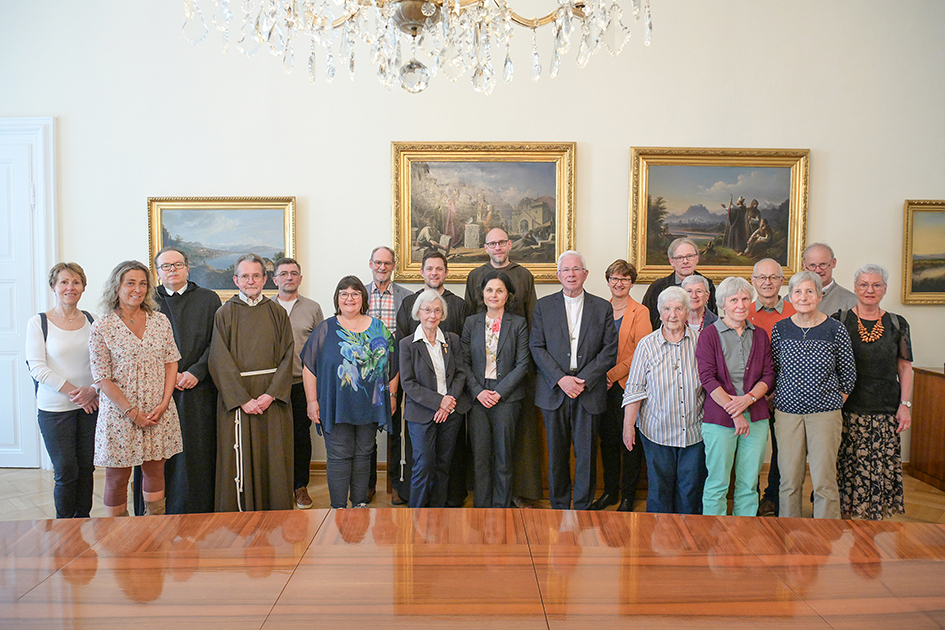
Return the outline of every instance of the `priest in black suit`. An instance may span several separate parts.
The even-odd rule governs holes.
[[[216,293],[189,281],[189,260],[181,250],[171,247],[164,247],[155,258],[155,266],[162,283],[156,290],[156,297],[161,311],[171,322],[175,340],[182,357],[178,364],[177,384],[173,396],[179,413],[183,443],[183,451],[167,460],[165,465],[166,503],[168,514],[213,512],[214,506],[214,490],[216,459],[216,410],[217,390],[209,374],[208,361],[215,314],[221,303]]]
[[[604,299],[589,294],[582,289],[588,274],[585,258],[576,251],[566,251],[558,258],[557,275],[563,291],[539,299],[534,310],[530,340],[530,350],[538,371],[535,403],[542,411],[546,429],[548,451],[549,497],[553,509],[570,509],[572,501],[570,470],[570,450],[573,443],[575,460],[575,475],[573,493],[573,508],[581,510],[588,509],[594,498],[596,471],[596,448],[599,419],[607,404],[606,372],[615,365],[618,343],[611,305]]]

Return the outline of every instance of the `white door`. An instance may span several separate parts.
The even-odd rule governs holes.
[[[38,310],[46,308],[46,284],[43,277],[52,253],[50,225],[54,188],[51,184],[52,119],[0,119],[0,402],[0,467],[39,467],[41,457],[41,442],[37,424],[33,384],[25,365],[24,352],[26,321]]]

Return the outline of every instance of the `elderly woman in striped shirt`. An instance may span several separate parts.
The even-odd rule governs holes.
[[[686,325],[690,303],[689,295],[680,287],[669,287],[658,296],[657,307],[662,327],[640,340],[636,349],[628,376],[624,397],[624,443],[631,451],[636,445],[636,424],[647,461],[648,483],[647,512],[701,514],[703,489],[706,477],[705,453],[701,429],[705,394],[700,381],[695,354],[698,334]]]

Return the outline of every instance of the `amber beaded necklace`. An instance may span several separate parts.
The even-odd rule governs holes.
[[[854,309],[854,313],[856,314],[858,323],[858,333],[861,339],[865,343],[871,343],[879,340],[882,336],[884,331],[884,327],[882,323],[882,315],[880,312],[880,317],[870,331],[867,331],[856,309]]]

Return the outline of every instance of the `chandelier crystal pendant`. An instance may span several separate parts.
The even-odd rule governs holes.
[[[506,0],[240,0],[184,0],[183,35],[195,46],[204,40],[212,29],[221,32],[224,52],[228,51],[231,30],[238,51],[248,56],[265,49],[281,59],[286,74],[294,68],[296,51],[308,55],[307,66],[312,83],[321,71],[329,83],[335,76],[336,55],[342,70],[346,65],[351,80],[355,75],[355,54],[359,40],[370,49],[370,61],[381,84],[390,89],[397,84],[410,93],[421,93],[440,72],[452,83],[468,73],[474,91],[491,94],[499,79],[492,59],[501,65],[501,80],[511,82],[514,70],[510,49],[514,25],[532,30],[531,77],[536,82],[543,73],[536,36],[539,28],[548,27],[555,38],[548,72],[553,79],[557,74],[563,57],[571,50],[574,36],[577,66],[584,68],[592,55],[605,48],[616,57],[632,36],[618,0],[557,0],[559,6],[543,17],[525,18],[513,11]],[[633,22],[644,21],[644,45],[651,44],[652,23],[649,0],[629,0]],[[235,21],[233,10],[241,12],[241,18]]]

